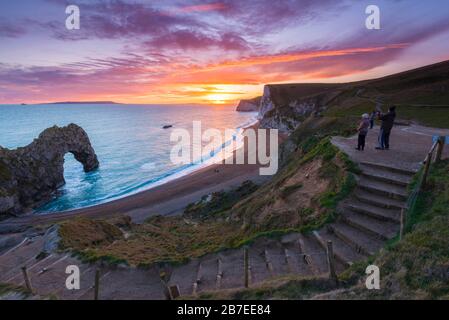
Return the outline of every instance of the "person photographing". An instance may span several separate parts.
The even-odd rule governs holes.
[[[396,116],[396,107],[392,105],[389,109],[388,113],[384,114],[380,112],[378,118],[381,122],[381,124],[378,141],[379,141],[379,146],[375,149],[382,150],[389,150],[390,146],[390,137],[391,131],[393,127]]]

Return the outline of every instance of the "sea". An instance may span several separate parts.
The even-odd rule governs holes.
[[[231,146],[230,141],[225,141],[212,152],[194,159],[188,164],[175,164],[170,159],[170,153],[176,142],[170,141],[171,132],[176,129],[184,129],[192,133],[193,121],[200,121],[202,130],[214,128],[224,133],[225,128],[235,130],[231,139],[236,140],[242,129],[256,122],[257,113],[252,112],[246,113],[236,112],[234,107],[214,105],[209,106],[199,105],[140,105],[118,104],[44,104],[40,105],[0,105],[0,146],[11,149],[28,145],[45,129],[54,125],[63,126],[74,123],[82,127],[87,133],[100,162],[99,170],[88,173],[84,172],[81,164],[69,153],[65,155],[64,174],[66,184],[59,190],[51,201],[36,210],[36,214],[44,214],[64,211],[96,205],[149,189],[190,173],[207,165],[219,155],[219,150]],[[173,126],[165,130],[163,126]]]

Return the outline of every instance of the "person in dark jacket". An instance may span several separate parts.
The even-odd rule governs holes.
[[[389,150],[390,145],[389,142],[391,131],[393,127],[396,116],[396,108],[397,107],[393,106],[389,108],[389,112],[385,114],[379,114],[379,120],[381,120],[381,126],[379,134],[379,146],[375,148],[377,149],[382,150]]]
[[[375,110],[373,110],[370,115],[369,119],[370,125],[370,129],[373,129],[374,125],[374,122],[377,115],[377,111]]]

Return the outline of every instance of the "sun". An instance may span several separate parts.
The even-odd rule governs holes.
[[[210,94],[205,97],[207,101],[212,103],[215,104],[225,104],[229,102],[230,101],[230,97],[229,94],[222,94],[216,93],[218,94]]]

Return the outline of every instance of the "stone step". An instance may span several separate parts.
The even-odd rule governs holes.
[[[302,252],[304,253],[306,262],[314,275],[322,275],[327,273],[328,271],[327,259],[326,252],[320,244],[316,240],[313,235],[303,235],[299,235],[299,240]]]
[[[0,236],[0,256],[6,253],[10,250],[20,245],[26,241],[26,238],[20,233],[16,234],[14,233],[12,234],[8,234]]]
[[[95,272],[97,268],[96,265],[86,264],[83,263],[74,257],[69,257],[58,263],[52,266],[50,271],[41,274],[31,282],[34,283],[38,283],[34,286],[38,288],[38,284],[41,283],[40,290],[43,294],[52,294],[58,297],[58,299],[65,300],[94,300],[94,292],[93,288],[94,286]],[[68,275],[65,272],[68,265],[73,265],[78,266],[80,273],[80,290],[68,290],[65,284]]]
[[[180,293],[182,295],[192,295],[194,283],[197,281],[197,274],[199,266],[199,260],[192,260],[187,263],[173,268],[168,284],[169,286],[176,285],[179,287]]]
[[[39,268],[30,274],[30,280],[32,284],[33,288],[38,295],[43,296],[56,295],[57,292],[65,288],[65,284],[66,280],[69,275],[65,273],[67,265],[79,264],[79,261],[72,258],[68,255],[62,255],[56,254],[55,257],[57,259],[52,259],[52,261],[47,260],[45,267]]]
[[[103,272],[107,273],[100,279],[99,292],[99,300],[165,300],[166,298],[164,293],[165,287],[156,268],[145,269],[133,268],[119,268]]]
[[[285,250],[285,254],[288,267],[290,273],[298,274],[303,275],[311,275],[313,274],[311,269],[306,262],[304,258],[304,254],[301,249],[301,245],[299,239],[299,233],[293,233],[282,237],[281,242]]]
[[[408,176],[413,176],[418,172],[416,171],[419,171],[414,168],[405,167],[403,168],[379,163],[375,163],[366,161],[359,162],[361,166],[375,168],[380,170],[387,171],[394,173],[396,173]]]
[[[272,272],[268,268],[266,264],[265,255],[264,249],[259,247],[255,244],[249,248],[249,284],[252,285],[263,282],[273,276]]]
[[[192,292],[195,294],[200,292],[214,290],[216,287],[217,265],[217,255],[212,255],[208,256],[201,260],[199,267],[197,271],[197,280],[194,284],[196,283],[196,288]]]
[[[400,218],[401,212],[400,210],[390,209],[383,208],[365,203],[354,200],[346,204],[344,207],[358,213],[364,214],[379,220],[395,222],[396,223],[400,223]]]
[[[287,257],[285,252],[285,248],[283,247],[281,242],[273,240],[268,244],[266,245],[265,250],[265,254],[271,264],[273,271],[273,275],[276,276],[282,275],[290,273]]]
[[[362,176],[376,180],[382,181],[387,183],[394,184],[401,186],[406,186],[412,181],[412,176],[406,174],[389,171],[375,167],[363,165],[360,165],[360,169],[362,170]]]
[[[33,264],[36,257],[42,250],[44,242],[43,237],[36,237],[31,239],[27,239],[26,241],[12,249],[7,252],[0,257],[0,282],[5,280],[11,277],[11,275],[16,273],[21,272],[21,268],[25,265]]]
[[[60,256],[56,254],[51,254],[44,258],[39,260],[35,259],[27,265],[27,272],[31,280],[36,274],[37,274],[55,262],[60,259]],[[15,273],[5,280],[6,283],[10,283],[15,284],[21,286],[25,284],[23,273],[21,269]]]
[[[367,256],[371,256],[375,254],[384,245],[382,241],[375,237],[371,236],[367,233],[351,226],[343,221],[328,225],[328,229],[330,230],[339,238],[351,246],[358,252]]]
[[[313,234],[321,245],[323,249],[327,251],[327,241],[332,241],[334,255],[336,259],[346,267],[350,267],[353,263],[358,261],[364,259],[365,257],[361,255],[349,245],[337,237],[337,236],[330,232],[325,228],[318,230],[314,231]]]
[[[243,249],[238,249],[236,250],[227,250],[219,253],[219,259],[217,259],[216,284],[218,282],[217,275],[218,277],[221,271],[221,277],[220,284],[215,286],[217,289],[238,288],[244,288],[244,253]]]
[[[96,266],[92,266],[86,270],[85,273],[88,277],[90,281],[87,286],[81,286],[82,290],[78,290],[82,292],[76,292],[75,290],[75,294],[74,297],[76,297],[75,300],[94,300],[95,292],[95,288],[94,284],[95,280],[95,276],[97,268]],[[99,280],[100,286],[99,293],[101,290],[101,284],[104,283],[107,278],[111,272],[111,271],[106,270],[102,270],[100,274],[100,278]],[[99,296],[100,298],[100,293]]]
[[[341,218],[348,224],[362,231],[370,234],[383,240],[388,240],[394,238],[397,234],[399,230],[399,224],[386,221],[381,221],[377,219],[372,218],[368,216],[353,212],[347,211],[341,214]]]
[[[391,184],[371,179],[364,177],[358,177],[358,188],[362,189],[368,192],[386,196],[391,197],[389,198],[405,201],[407,198],[407,193],[406,188]]]
[[[357,189],[354,193],[355,198],[362,202],[370,204],[379,207],[383,207],[383,208],[400,210],[406,206],[406,202],[402,200],[392,199],[385,195],[380,195],[367,191],[361,189]]]

